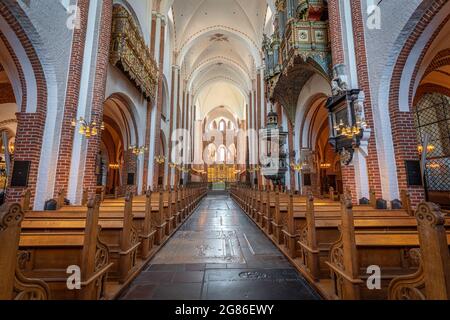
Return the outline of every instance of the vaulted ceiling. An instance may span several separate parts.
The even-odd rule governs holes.
[[[225,98],[222,104],[234,110],[236,114],[245,115],[244,111],[236,109],[244,108],[248,93],[252,88],[252,82],[256,77],[257,68],[262,65],[261,45],[268,15],[268,0],[167,0],[165,6],[170,6],[174,24],[174,48],[177,55],[177,63],[181,68],[182,76],[186,82],[187,88],[197,99],[202,95],[202,102],[211,101],[218,102],[217,99],[204,99],[203,90],[208,91],[206,95],[211,97],[218,96]],[[236,99],[235,94],[228,96],[214,90],[237,93],[242,95],[241,99]],[[217,107],[212,105],[205,105],[205,111]],[[239,100],[241,105],[233,105]]]

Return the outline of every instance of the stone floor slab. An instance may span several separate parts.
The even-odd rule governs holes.
[[[205,198],[195,212],[161,250],[142,274],[137,277],[130,287],[129,291],[123,295],[123,299],[156,299],[169,300],[204,299],[245,300],[249,299],[262,300],[274,299],[278,300],[319,299],[319,296],[283,255],[252,221],[240,209],[228,195],[214,194]]]

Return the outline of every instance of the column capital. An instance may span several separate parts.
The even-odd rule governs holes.
[[[154,17],[158,19],[160,19],[164,21],[165,21],[166,17],[165,19],[165,15],[160,13],[156,11],[152,11],[152,17]]]

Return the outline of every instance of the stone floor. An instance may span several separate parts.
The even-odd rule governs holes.
[[[121,298],[127,300],[135,299],[176,300],[303,300],[320,299],[319,295],[308,285],[306,281],[291,265],[274,245],[240,209],[227,194],[218,194],[214,193],[205,198],[197,210],[152,260],[146,268],[135,280]]]

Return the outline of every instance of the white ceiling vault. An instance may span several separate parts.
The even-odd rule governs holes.
[[[230,109],[243,120],[245,116],[244,106],[248,103],[248,94],[252,89],[252,82],[256,77],[257,70],[263,65],[261,49],[264,31],[267,23],[267,17],[273,9],[273,0],[163,0],[160,9],[165,15],[170,12],[174,27],[173,45],[175,53],[175,64],[181,67],[181,75],[186,86],[185,90],[192,94],[199,109],[196,116],[207,116],[207,110],[212,110],[218,106],[213,104],[218,103]]]

